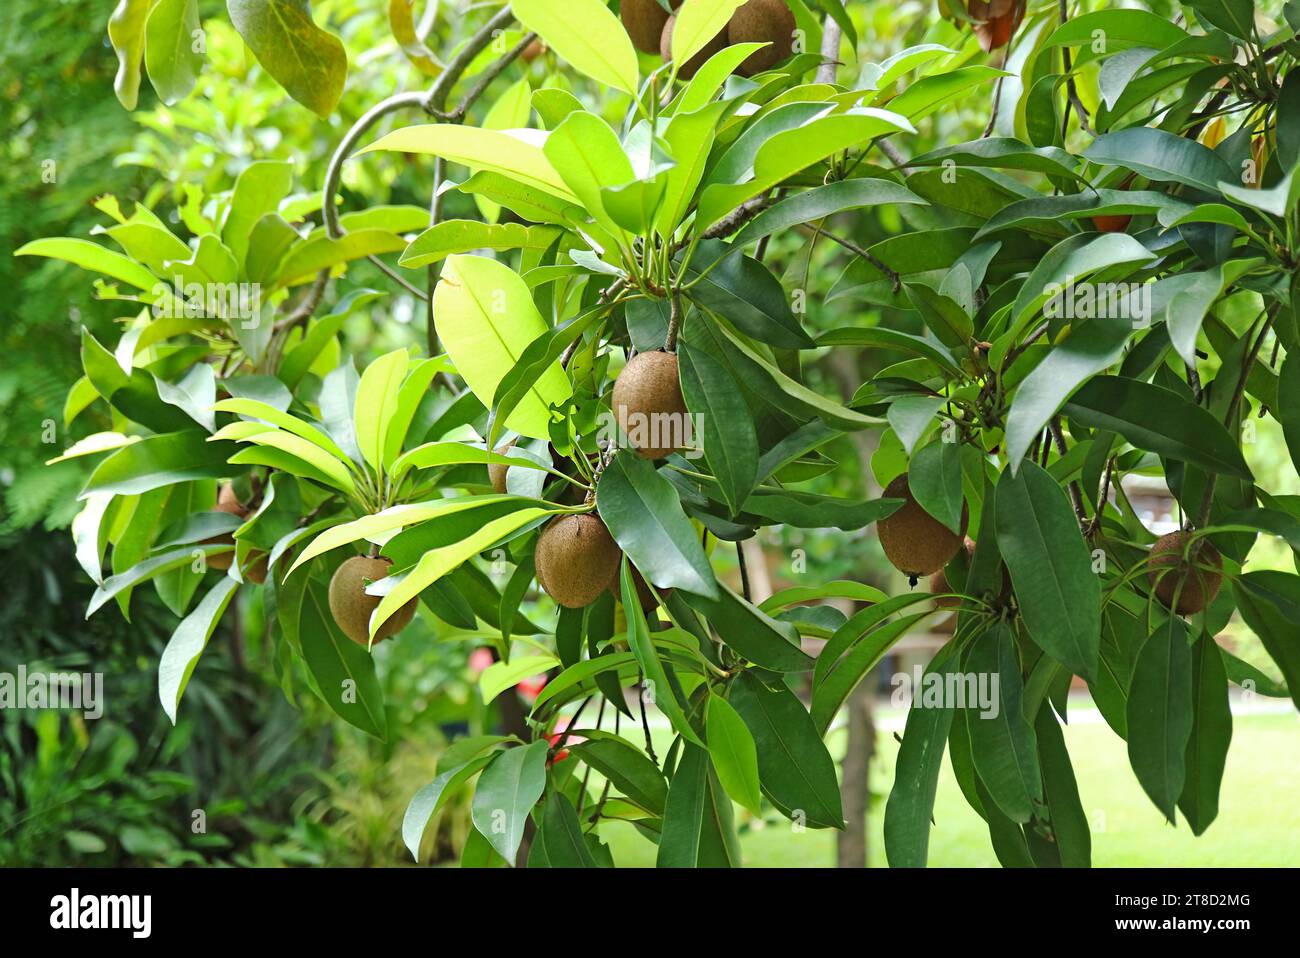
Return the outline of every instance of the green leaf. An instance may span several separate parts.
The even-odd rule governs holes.
[[[1196,340],[1205,316],[1211,307],[1242,274],[1260,263],[1259,258],[1230,260],[1204,272],[1183,273],[1168,278],[1163,282],[1171,285],[1177,290],[1171,297],[1166,311],[1168,332],[1175,349],[1187,365],[1196,363]]]
[[[397,408],[399,389],[409,366],[409,354],[405,348],[399,348],[379,357],[366,368],[361,377],[356,392],[353,418],[357,443],[365,460],[375,471],[376,476],[382,474],[388,428]]]
[[[559,660],[554,656],[545,653],[544,655],[516,656],[507,661],[498,661],[483,671],[479,679],[479,685],[484,704],[490,703],[502,692],[514,686],[527,677],[543,673],[559,665]]]
[[[459,373],[483,404],[490,407],[500,383],[532,342],[546,333],[548,328],[532,299],[526,283],[510,267],[482,256],[455,255],[447,259],[434,297],[433,310],[437,332]],[[504,424],[529,438],[549,439],[550,405],[567,400],[573,391],[567,376],[557,360],[534,382]]]
[[[1085,426],[1118,433],[1136,447],[1202,467],[1213,473],[1225,473],[1250,481],[1253,476],[1234,439],[1209,410],[1186,399],[1171,390],[1150,383],[1119,376],[1098,376],[1084,384],[1063,407],[1063,411],[1075,421]]]
[[[600,83],[636,96],[639,75],[636,54],[629,37],[616,17],[601,0],[517,0],[512,5],[515,16],[526,28],[537,33],[559,56],[577,70]]]
[[[1023,685],[1012,629],[1003,622],[978,635],[971,646],[963,667],[976,676],[998,676],[997,700],[981,711],[967,703],[967,717],[975,768],[996,805],[1013,821],[1026,824],[1033,817],[1035,802],[1041,802],[1043,795],[1035,732],[1022,711]]]
[[[844,828],[839,788],[834,764],[810,716],[793,692],[783,685],[777,689],[769,688],[747,670],[731,683],[729,700],[752,734],[756,745],[760,777],[764,794],[788,817],[799,813],[809,827]]]
[[[887,412],[887,418],[896,435],[909,455],[926,432],[938,411],[949,402],[945,396],[904,396],[895,400],[891,403]]]
[[[1022,286],[1011,312],[1010,327],[1015,332],[1038,310],[1051,307],[1055,297],[1069,294],[1070,284],[1078,284],[1086,277],[1101,270],[1144,263],[1156,257],[1140,243],[1125,233],[1109,233],[1101,235],[1078,234],[1061,241],[1042,257]],[[1133,320],[1144,318],[1133,309],[1125,309],[1129,302],[1127,298],[1119,304],[1126,320],[1133,324]]]
[[[529,867],[535,867],[532,857],[540,855],[549,868],[594,868],[598,865],[589,848],[574,806],[562,792],[555,791],[547,799],[544,806],[542,821],[529,854]]]
[[[656,864],[660,868],[700,868],[739,867],[741,849],[734,833],[732,802],[719,783],[708,754],[703,747],[688,743],[684,747],[669,789]]]
[[[1002,137],[990,137],[941,148],[909,160],[909,167],[939,166],[950,160],[956,164],[956,168],[978,167],[1038,172],[1078,180],[1077,159],[1058,147],[1032,147],[1015,139]],[[957,185],[962,185],[959,173]]]
[[[119,101],[126,110],[134,110],[137,104],[140,79],[140,66],[145,47],[145,29],[148,16],[156,0],[120,0],[108,21],[108,37],[118,57],[119,64],[113,87]]]
[[[223,576],[189,615],[180,622],[170,638],[159,659],[159,693],[163,708],[174,726],[180,701],[197,662],[239,585],[233,578]]]
[[[1186,772],[1185,755],[1193,724],[1193,664],[1184,621],[1171,615],[1145,642],[1138,654],[1130,686],[1127,711],[1128,751],[1131,766],[1144,790],[1171,823],[1175,821],[1175,803],[1184,790]]]
[[[801,224],[816,221],[840,212],[882,205],[914,204],[927,205],[925,200],[903,186],[889,180],[873,178],[860,178],[833,182],[827,185],[795,193],[776,203],[751,220],[732,240],[732,245],[741,246]]]
[[[1281,422],[1286,443],[1292,463],[1300,470],[1300,355],[1288,354],[1283,362],[1278,378],[1278,403],[1274,413]]]
[[[314,278],[319,271],[368,256],[403,251],[408,244],[402,236],[385,229],[366,228],[350,232],[337,239],[321,234],[293,246],[279,265],[275,285],[281,287]]]
[[[761,799],[759,769],[755,742],[739,713],[719,695],[710,692],[708,699],[706,726],[708,749],[720,783],[731,798],[756,815],[761,815]]]
[[[692,349],[684,342],[678,353],[681,386],[687,409],[701,421],[705,456],[732,515],[736,514],[757,481],[758,445],[751,414],[742,391],[726,368],[705,352]]]
[[[1257,38],[1255,31],[1255,0],[1184,0],[1184,5],[1193,9],[1202,25],[1218,27],[1237,39],[1247,42]]]
[[[288,194],[292,186],[293,166],[289,161],[254,161],[245,167],[236,180],[220,237],[242,268],[245,264],[254,228],[265,216],[276,213],[279,204]]]
[[[1016,477],[1005,471],[997,484],[995,496],[996,541],[1013,583],[1027,631],[1036,644],[1075,673],[1089,680],[1096,676],[1101,623],[1101,583],[1093,569],[1090,553],[1066,494],[1046,470],[1027,460]]]
[[[811,714],[817,730],[824,736],[844,703],[861,682],[879,663],[897,641],[931,612],[916,613],[890,622],[882,621],[887,614],[901,607],[915,604],[921,596],[901,596],[856,614],[836,630],[818,658],[818,664],[827,663],[824,671],[815,672]]]
[[[318,27],[312,20],[308,0],[227,0],[227,6],[232,23],[262,66],[292,97],[323,119],[328,119],[341,97],[347,74],[347,56],[343,45],[338,38]]]
[[[956,534],[962,534],[964,503],[962,483],[961,443],[940,438],[922,448],[914,454],[909,465],[908,476],[909,489],[916,502],[930,515]]]
[[[1085,158],[1094,163],[1124,168],[1156,181],[1178,183],[1212,193],[1219,193],[1218,184],[1222,181],[1234,182],[1235,177],[1231,167],[1218,154],[1196,141],[1154,128],[1134,127],[1098,136],[1084,153]]]
[[[724,584],[718,583],[718,598],[712,599],[692,595],[687,601],[705,616],[726,645],[742,657],[764,668],[779,672],[803,672],[812,667],[812,660],[800,649],[798,631],[788,623],[777,622],[731,590]]]
[[[299,637],[303,657],[326,704],[338,715],[350,724],[381,740],[387,736],[387,720],[384,708],[383,691],[375,672],[374,660],[366,649],[345,636],[335,622],[328,603],[328,584],[323,577],[312,576],[307,583],[302,602]]]
[[[1232,718],[1228,693],[1228,678],[1219,646],[1210,635],[1203,633],[1192,648],[1192,723],[1185,754],[1186,779],[1178,804],[1194,833],[1200,836],[1218,815],[1220,788],[1232,735]]]
[[[312,424],[259,400],[244,398],[229,398],[218,401],[213,407],[215,411],[229,412],[251,419],[260,420],[287,431],[317,445],[344,463],[349,462],[346,453],[324,432]]]
[[[219,478],[232,473],[226,461],[234,449],[232,444],[224,442],[208,442],[205,434],[197,429],[147,437],[117,450],[101,462],[92,474],[81,494],[82,499],[92,493],[136,494],[192,479]]]
[[[150,291],[157,287],[166,287],[150,271],[128,257],[86,240],[60,237],[33,240],[15,251],[14,256],[32,255],[64,260],[91,271],[99,272],[129,284],[141,290]]]
[[[763,193],[797,173],[831,156],[879,136],[896,131],[914,132],[910,122],[893,112],[857,106],[847,112],[821,116],[799,127],[777,133],[765,141],[754,157],[752,178],[738,184],[715,183],[706,187],[701,194],[695,224],[697,230],[706,229],[746,200]]]
[[[1091,836],[1087,817],[1080,800],[1076,780],[1060,727],[1051,708],[1039,708],[1035,724],[1039,760],[1053,840],[1058,851],[1060,863],[1063,867],[1091,868]]]
[[[597,487],[597,506],[601,518],[620,547],[650,584],[659,589],[680,588],[693,594],[713,598],[719,594],[711,567],[692,525],[682,509],[677,491],[649,462],[638,457],[629,449],[615,455],[603,473]]]
[[[700,245],[686,270],[687,296],[698,305],[722,317],[743,334],[777,348],[794,349],[812,348],[814,344],[793,313],[782,285],[766,266],[751,257],[744,256],[740,248],[718,241],[706,241]]]
[[[1016,390],[1007,420],[1006,443],[1008,462],[1013,471],[1018,469],[1031,444],[1069,396],[1084,381],[1116,363],[1123,355],[1125,345],[1136,331],[1131,320],[1120,317],[1093,319],[1073,328],[1024,379]]]
[[[428,824],[458,788],[480,771],[491,761],[495,754],[481,755],[439,773],[432,782],[420,789],[412,798],[405,811],[402,826],[403,841],[415,860],[419,860],[419,845]]]
[[[580,201],[589,215],[616,236],[622,229],[606,209],[603,190],[628,184],[635,179],[632,164],[616,134],[602,118],[585,111],[570,113],[547,138],[543,148],[546,157],[571,191]]]
[[[383,623],[400,608],[432,584],[474,555],[483,551],[527,525],[563,508],[549,505],[545,507],[527,507],[519,508],[486,522],[467,537],[450,544],[430,549],[419,560],[385,595],[371,616],[370,633],[372,638]]]
[[[552,245],[560,233],[556,228],[542,226],[525,226],[518,223],[490,224],[471,220],[454,219],[441,222],[419,234],[406,248],[399,260],[399,266],[415,268],[441,261],[451,254],[464,253],[482,249],[505,250],[522,249],[526,251],[542,252]]]
[[[1105,38],[1105,54],[1112,54],[1131,47],[1138,46],[1162,49],[1187,39],[1189,34],[1167,17],[1142,9],[1111,9],[1073,17],[1055,29],[1045,42],[1048,47],[1067,45],[1087,48],[1093,45],[1099,35]]]
[[[727,25],[736,9],[743,4],[745,0],[694,0],[689,4],[683,5],[674,24],[671,40],[671,59],[675,73],[678,65],[687,63],[694,55],[705,48]]]
[[[1300,578],[1280,571],[1264,570],[1246,573],[1233,582],[1233,595],[1243,618],[1258,637],[1278,667],[1294,702],[1300,709],[1300,644],[1296,638],[1296,623],[1300,621]]]
[[[913,696],[895,766],[894,784],[886,804],[884,819],[884,837],[887,860],[891,867],[924,867],[927,861],[929,834],[940,769],[953,719],[952,708],[923,707],[921,695]],[[929,664],[923,677],[934,676],[936,682],[959,669],[951,644],[942,649]]]
[[[201,28],[197,0],[157,0],[146,22],[145,65],[154,88],[163,102],[170,106],[185,97],[192,89],[203,64],[203,55],[194,49],[198,39],[195,35]]]
[[[642,670],[644,685],[649,687],[654,703],[669,720],[673,727],[686,741],[703,747],[705,743],[695,731],[678,700],[664,663],[655,649],[635,586],[630,565],[625,555],[620,568],[620,595],[626,617],[628,645]],[[643,687],[641,695],[645,696],[647,690]]]
[[[669,788],[661,770],[638,749],[624,740],[614,737],[589,739],[571,747],[572,754],[590,766],[607,779],[617,791],[650,813],[663,815]]]
[[[578,200],[551,165],[540,144],[545,135],[525,135],[529,131],[493,131],[457,124],[424,124],[396,130],[357,153],[361,154],[381,150],[433,155],[474,169],[496,173],[570,203]]]
[[[504,750],[495,754],[491,762],[480,775],[471,806],[471,817],[475,827],[507,862],[514,863],[529,815],[543,792],[546,778],[546,760],[548,744],[545,740],[537,740],[528,745]]]

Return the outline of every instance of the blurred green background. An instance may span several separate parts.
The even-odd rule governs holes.
[[[139,590],[128,624],[110,606],[86,622],[82,613],[93,588],[75,564],[69,530],[86,461],[43,464],[80,436],[107,427],[84,415],[67,431],[62,418],[63,396],[77,376],[80,326],[111,343],[127,308],[97,299],[86,273],[52,260],[11,257],[13,249],[40,235],[87,236],[101,218],[89,204],[103,192],[143,202],[172,216],[188,182],[224,190],[252,158],[292,158],[303,192],[319,188],[326,158],[344,129],[376,99],[424,83],[394,46],[381,3],[328,0],[313,5],[317,20],[341,34],[352,56],[347,93],[328,125],[285,97],[244,52],[218,1],[202,3],[209,60],[195,93],[172,109],[158,105],[146,83],[136,113],[123,111],[111,90],[117,62],[103,32],[112,4],[93,0],[11,0],[0,7],[0,288],[0,338],[0,637],[0,670],[104,672],[106,716],[93,722],[62,711],[0,711],[0,865],[352,865],[411,864],[398,833],[406,802],[430,777],[449,735],[495,723],[477,703],[465,646],[441,641],[424,621],[378,651],[394,737],[380,744],[332,719],[324,706],[304,694],[291,704],[276,682],[256,592],[213,639],[173,728],[157,702],[156,665],[174,620],[149,590]],[[1300,786],[1300,716],[1284,707],[1237,716],[1219,820],[1200,840],[1164,825],[1128,770],[1123,742],[1092,714],[1086,698],[1074,704],[1067,738],[1094,833],[1094,860],[1098,865],[1300,864],[1300,807],[1291,798]],[[906,588],[869,533],[765,533],[753,571],[778,588],[800,579],[857,578],[896,591]],[[926,2],[856,4],[865,58],[874,61],[919,42],[962,42]],[[825,329],[855,314],[852,301],[819,299],[841,271],[837,250],[793,235],[774,242],[769,259],[784,266],[787,284],[809,287],[809,325]],[[934,865],[996,865],[986,830],[964,802],[945,764],[930,858]],[[838,861],[835,834],[791,832],[788,821],[742,820],[742,844],[748,865],[828,866]],[[428,171],[393,157],[346,167],[344,205],[427,201]],[[423,317],[410,297],[390,295],[375,309],[350,321],[347,346],[363,356],[423,340]],[[876,756],[871,769],[866,844],[871,865],[883,864],[878,813],[891,784],[901,713],[884,694],[872,710]],[[1264,485],[1279,493],[1300,493],[1300,486],[1272,419],[1262,420],[1248,455]],[[825,478],[842,493],[875,494],[869,438],[827,449],[842,465]],[[928,120],[915,147],[979,135],[988,105],[972,101]],[[467,807],[453,803],[426,836],[423,860],[454,861],[469,825]],[[867,355],[855,362],[819,361],[805,370],[811,385],[848,396],[875,362]],[[897,211],[883,209],[857,218],[848,230],[864,246],[904,227]],[[608,833],[620,863],[652,864],[654,847],[628,827]],[[1227,638],[1241,655],[1271,673],[1252,636],[1234,624]],[[338,287],[394,288],[378,271],[362,263]],[[1283,548],[1262,543],[1252,561],[1267,566],[1294,561]],[[445,50],[460,29],[453,15],[437,21],[438,44]],[[843,718],[831,736],[837,757],[849,747]],[[527,67],[538,80],[546,63]]]

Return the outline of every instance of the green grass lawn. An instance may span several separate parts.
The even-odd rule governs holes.
[[[1083,804],[1091,820],[1094,866],[1176,867],[1181,866],[1300,866],[1300,716],[1293,712],[1234,716],[1234,730],[1221,797],[1219,816],[1203,836],[1196,838],[1181,819],[1177,828],[1168,826],[1138,784],[1128,764],[1125,745],[1103,722],[1077,723],[1064,729]],[[930,866],[997,866],[983,821],[966,805],[946,760],[938,786],[930,848]],[[753,867],[818,867],[834,865],[834,832],[809,830],[797,834],[784,819],[767,820],[741,829],[744,864]],[[870,856],[872,866],[884,866],[882,823],[884,800],[892,783],[897,744],[890,730],[877,733],[878,756],[872,767],[873,804],[870,819]],[[656,847],[628,825],[608,825],[601,831],[621,866],[653,866]],[[666,748],[670,738],[665,730],[656,733],[656,747]],[[835,754],[843,749],[843,734],[830,739]],[[745,823],[749,814],[737,808],[738,822]],[[882,709],[882,724],[890,712]]]

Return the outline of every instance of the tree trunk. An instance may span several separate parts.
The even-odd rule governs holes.
[[[872,678],[873,672],[856,688],[847,701],[848,722],[846,751],[841,763],[842,778],[841,795],[847,827],[837,835],[837,868],[867,868],[868,854],[867,821],[870,800],[869,781],[869,770],[874,751],[875,730],[872,712],[874,685]]]

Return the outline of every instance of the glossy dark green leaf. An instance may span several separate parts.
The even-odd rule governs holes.
[[[542,821],[529,854],[528,866],[533,868],[544,861],[546,867],[559,868],[595,868],[597,864],[589,849],[575,808],[566,795],[556,789],[547,798],[543,808]]]
[[[814,344],[792,311],[786,293],[779,280],[760,262],[718,241],[707,241],[700,244],[685,273],[686,293],[693,302],[725,319],[744,335],[777,348],[796,349],[812,348]]]
[[[546,779],[546,762],[548,743],[543,739],[526,745],[497,752],[480,775],[471,805],[471,818],[476,829],[507,862],[514,862],[529,815],[543,792]]]
[[[894,783],[886,804],[883,829],[887,860],[891,867],[924,867],[927,863],[930,828],[941,765],[953,719],[952,708],[924,707],[921,695],[914,695],[896,760]],[[947,673],[957,671],[959,667],[954,647],[950,645],[941,649],[926,669],[925,675],[946,682]]]
[[[708,559],[672,485],[656,471],[651,463],[638,457],[631,450],[624,450],[615,456],[603,473],[597,488],[597,508],[611,534],[647,581],[658,589],[679,588],[696,595],[716,597],[718,590]]]
[[[925,204],[924,200],[903,186],[886,179],[860,178],[838,181],[812,189],[797,192],[774,204],[750,221],[732,240],[733,245],[742,246],[770,235],[844,211],[885,204]]]
[[[1194,140],[1153,128],[1135,127],[1101,135],[1084,151],[1084,156],[1093,163],[1124,168],[1156,181],[1179,183],[1216,194],[1219,182],[1235,183],[1237,178],[1232,169],[1218,154]]]
[[[657,815],[663,815],[668,788],[662,772],[641,751],[620,738],[590,738],[570,748],[576,757],[589,765],[610,781],[614,788],[641,807]]]
[[[1186,774],[1185,754],[1193,723],[1193,667],[1186,626],[1180,617],[1172,616],[1151,635],[1138,654],[1129,691],[1127,719],[1129,760],[1139,783],[1170,822],[1174,822],[1176,802],[1184,787]]]
[[[829,650],[838,658],[824,676],[814,683],[811,714],[818,731],[824,734],[850,694],[881,660],[898,640],[908,633],[915,624],[930,613],[926,611],[882,624],[878,619],[874,625],[865,629],[852,618],[839,627],[823,650],[823,656]],[[846,652],[839,656],[846,633],[854,637]]]
[[[328,603],[328,584],[323,576],[311,575],[302,600],[299,639],[304,659],[326,704],[345,721],[382,740],[387,736],[387,722],[382,689],[375,672],[374,661],[368,650],[344,635],[335,622]]]
[[[1192,725],[1185,753],[1186,779],[1178,804],[1195,835],[1203,834],[1218,814],[1220,788],[1232,735],[1232,720],[1228,692],[1228,679],[1219,647],[1211,636],[1203,634],[1192,647]]]
[[[1060,864],[1064,867],[1091,867],[1091,838],[1088,820],[1080,800],[1075,776],[1059,723],[1050,708],[1043,708],[1038,711],[1035,726],[1039,759],[1052,838],[1058,851]]]
[[[718,781],[707,752],[701,746],[686,744],[670,784],[656,864],[661,868],[740,867],[740,848],[734,832],[732,803]]]
[[[1009,572],[1028,634],[1044,650],[1076,674],[1091,680],[1096,674],[1101,625],[1101,585],[1066,493],[1046,471],[1028,460],[1021,465],[1019,477],[1005,471],[996,488],[995,500],[997,544]]]
[[[701,425],[705,457],[731,513],[735,515],[757,481],[758,445],[751,413],[741,389],[725,366],[715,360],[706,352],[692,349],[683,342],[678,352],[681,389],[688,409]]]
[[[1090,380],[1072,396],[1062,409],[1072,420],[1088,427],[1116,432],[1138,448],[1203,467],[1212,473],[1226,473],[1250,481],[1253,477],[1237,444],[1222,424],[1204,407],[1189,401],[1172,391],[1153,384],[1119,376],[1100,376]]]
[[[404,843],[415,860],[419,861],[419,846],[425,831],[432,817],[440,810],[459,787],[471,778],[492,760],[493,755],[480,755],[440,771],[433,781],[419,790],[412,798],[406,809],[401,829]]]
[[[732,682],[729,700],[753,735],[757,749],[760,778],[764,794],[787,816],[801,815],[804,823],[811,827],[844,828],[840,795],[834,764],[810,716],[793,692],[784,686],[774,689],[765,685],[750,672],[744,672]]]
[[[703,615],[725,643],[741,656],[759,666],[779,672],[802,672],[812,668],[813,660],[800,649],[797,630],[787,624],[777,622],[723,584],[719,583],[717,599],[690,596],[687,601]]]
[[[912,457],[908,472],[908,486],[913,497],[922,508],[954,533],[961,534],[964,508],[961,445],[955,441],[945,441],[942,437],[918,450]]]
[[[1278,667],[1296,705],[1300,708],[1300,605],[1300,577],[1279,571],[1261,570],[1241,575],[1233,585],[1233,593],[1242,616],[1258,637]]]
[[[643,689],[642,695],[650,694],[655,704],[684,739],[701,747],[705,744],[691,724],[679,701],[668,671],[670,667],[660,658],[651,638],[632,575],[632,567],[625,556],[620,569],[620,593],[627,622],[627,638],[629,647],[641,668],[648,691]]]
[[[1023,686],[1013,632],[1006,623],[1000,623],[980,634],[973,642],[965,659],[965,669],[979,680],[997,676],[996,698],[983,709],[974,708],[967,702],[967,720],[976,770],[995,803],[1012,820],[1025,823],[1033,816],[1035,803],[1042,801],[1042,784],[1034,730],[1022,711]]]

